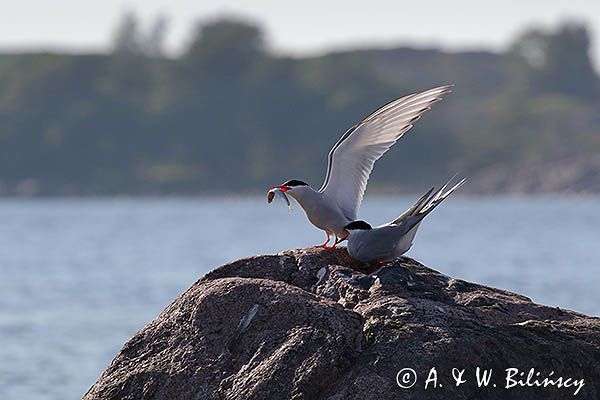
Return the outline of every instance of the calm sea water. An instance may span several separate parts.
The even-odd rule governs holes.
[[[0,207],[0,399],[78,399],[98,377],[125,341],[208,270],[237,258],[322,243],[323,235],[306,221],[301,210],[296,205],[290,215],[280,201],[267,206],[264,198],[232,199],[193,199],[35,200],[2,200]],[[600,202],[598,198],[457,198],[450,199],[427,218],[409,255],[448,275],[522,293],[541,303],[567,308],[594,315],[600,315]],[[383,223],[400,213],[413,198],[371,198],[363,204],[362,216],[374,224]]]

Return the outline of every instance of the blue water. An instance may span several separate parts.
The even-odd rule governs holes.
[[[324,236],[307,222],[297,205],[289,216],[283,203],[277,202],[268,206],[263,197],[240,199],[0,200],[0,399],[78,399],[98,377],[125,341],[209,269],[240,257],[321,243]],[[567,308],[594,315],[600,315],[600,202],[598,198],[461,198],[457,196],[436,209],[423,224],[409,255],[448,275],[522,293],[541,303]],[[413,198],[371,198],[363,204],[362,217],[375,224],[386,222],[405,208]]]

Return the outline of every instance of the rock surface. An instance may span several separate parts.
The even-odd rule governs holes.
[[[600,399],[600,319],[536,304],[524,296],[450,278],[407,258],[391,263],[369,276],[363,272],[366,266],[350,259],[344,248],[334,251],[308,249],[285,252],[279,255],[251,257],[217,268],[198,281],[130,340],[125,345],[98,381],[85,395],[85,399],[489,399],[559,399],[572,397],[577,387],[506,387],[506,368],[517,368],[525,375],[513,377],[525,381],[531,368],[535,368],[531,382],[541,381],[554,371],[550,378],[585,380],[575,399]],[[476,381],[476,367],[493,370],[489,386],[479,388]],[[419,380],[411,388],[403,389],[398,384],[408,385],[409,376],[398,372],[405,368],[413,368]],[[457,387],[453,378],[453,368],[465,370],[462,377],[466,382]],[[427,377],[432,379],[425,390]],[[437,382],[431,371],[435,367]]]

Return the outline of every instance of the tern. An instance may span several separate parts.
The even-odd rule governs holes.
[[[412,206],[394,220],[373,229],[370,224],[362,220],[354,221],[344,227],[348,232],[348,242],[347,249],[351,256],[357,260],[372,264],[382,263],[399,257],[410,249],[420,224],[425,217],[446,198],[465,183],[466,179],[461,180],[449,189],[446,189],[453,178],[434,193],[435,187],[426,193]]]
[[[432,105],[441,100],[444,95],[450,93],[453,85],[445,85],[396,99],[379,108],[346,131],[329,152],[327,170],[324,182],[319,190],[314,189],[303,181],[296,179],[289,180],[282,184],[271,188],[288,194],[297,201],[312,224],[326,233],[327,237],[326,241],[317,247],[332,249],[347,237],[348,233],[343,227],[356,220],[370,174],[376,161],[395,144]],[[333,245],[327,247],[332,235],[335,239]]]

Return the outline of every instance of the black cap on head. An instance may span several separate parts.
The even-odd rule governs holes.
[[[359,221],[354,221],[343,227],[347,230],[368,230],[372,229],[372,226],[366,222],[361,220],[357,220]]]
[[[301,186],[308,186],[308,184],[302,181],[294,179],[293,179],[285,182],[282,186],[292,187]]]

